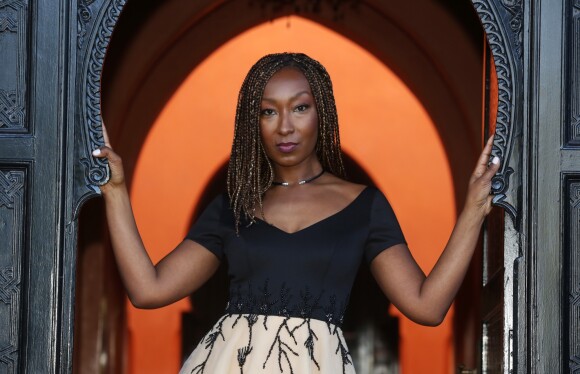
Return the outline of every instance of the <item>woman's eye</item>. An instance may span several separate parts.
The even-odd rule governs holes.
[[[295,109],[295,111],[300,112],[302,112],[308,109],[309,107],[309,105],[305,104],[304,104],[297,106]]]
[[[274,110],[270,109],[262,109],[261,111],[261,115],[264,116],[270,116],[274,114]]]

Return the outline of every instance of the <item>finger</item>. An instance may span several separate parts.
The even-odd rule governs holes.
[[[488,140],[485,146],[482,151],[475,168],[474,173],[475,176],[479,177],[485,173],[488,167],[488,163],[493,145],[494,134]]]
[[[487,180],[491,180],[493,177],[498,171],[501,165],[501,163],[500,159],[496,156],[492,161],[492,162],[489,166],[485,172],[482,177],[483,178]]]
[[[479,163],[483,164],[487,166],[492,151],[494,138],[495,138],[495,135],[491,135],[488,139],[482,151],[482,153],[480,157]]]
[[[115,161],[120,158],[110,147],[104,146],[94,150],[92,153],[93,156],[99,158],[106,158],[110,161]]]
[[[110,143],[106,127],[103,120],[102,125],[102,130],[104,139],[104,143],[106,147],[112,148],[110,144]]]
[[[486,215],[490,213],[493,207],[492,200],[493,202],[493,196],[491,195],[487,197],[486,204]]]

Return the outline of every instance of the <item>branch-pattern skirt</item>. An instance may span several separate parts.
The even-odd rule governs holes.
[[[333,324],[314,319],[250,314],[229,314],[222,317],[205,336],[185,362],[179,374],[235,374],[279,373],[300,374],[312,373],[331,374],[354,374],[355,372],[341,329]]]

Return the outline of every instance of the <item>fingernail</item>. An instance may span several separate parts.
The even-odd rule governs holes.
[[[92,151],[92,155],[95,156],[97,156],[101,154],[101,150],[100,149],[96,149]]]
[[[492,160],[493,165],[494,164],[498,164],[500,160],[499,157],[495,156]]]

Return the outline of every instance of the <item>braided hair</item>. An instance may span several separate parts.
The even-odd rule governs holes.
[[[253,65],[243,83],[239,94],[235,120],[234,138],[228,168],[227,187],[237,232],[243,215],[244,219],[254,223],[256,206],[262,210],[262,196],[272,185],[274,174],[271,162],[267,156],[262,143],[260,133],[260,117],[262,96],[266,85],[272,76],[281,69],[288,67],[296,68],[302,72],[309,83],[314,99],[318,116],[318,138],[316,148],[316,154],[324,170],[344,179],[345,174],[340,146],[338,119],[331,80],[325,68],[317,61],[301,53],[278,53],[264,56]]]

